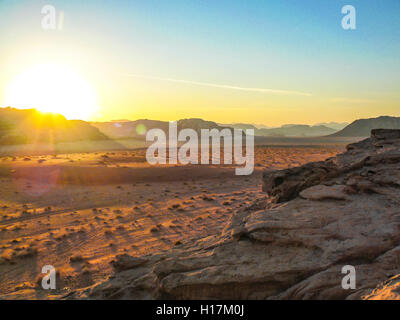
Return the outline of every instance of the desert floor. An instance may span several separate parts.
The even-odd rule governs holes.
[[[239,208],[266,196],[261,190],[261,175],[264,168],[280,169],[326,159],[344,150],[344,146],[314,146],[310,147],[256,147],[255,172],[249,176],[235,176],[233,166],[175,166],[171,165],[152,167],[146,163],[144,150],[48,155],[0,157],[0,298],[19,298],[38,299],[57,298],[67,295],[71,290],[89,286],[110,276],[113,272],[111,262],[116,255],[126,253],[137,257],[169,250],[175,246],[185,245],[221,231],[232,214]],[[50,291],[41,289],[41,270],[44,265],[53,265],[58,272],[57,289]]]

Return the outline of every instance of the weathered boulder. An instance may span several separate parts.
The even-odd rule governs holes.
[[[147,261],[148,260],[138,257],[133,257],[126,254],[120,254],[122,255],[117,255],[115,260],[111,261],[113,266],[116,271],[122,271],[132,269],[140,266],[146,263]]]
[[[265,171],[263,174],[263,185],[262,190],[265,192],[277,202],[281,202],[288,201],[298,196],[301,191],[312,186],[318,185],[323,181],[338,175],[339,169],[334,161],[326,161],[324,162],[315,162],[306,164],[302,166],[276,171]]]
[[[358,299],[364,296],[377,298],[377,294],[368,296],[380,282],[400,273],[400,131],[374,130],[371,138],[348,146],[347,151],[324,162],[310,163],[300,167],[265,173],[263,190],[270,196],[234,213],[221,235],[213,235],[176,248],[165,254],[147,256],[144,263],[136,264],[117,272],[109,280],[81,290],[71,297],[77,298],[116,299],[156,299],[160,298],[179,299]],[[356,271],[356,289],[344,290],[341,285],[344,275],[341,271],[344,265],[353,265]]]

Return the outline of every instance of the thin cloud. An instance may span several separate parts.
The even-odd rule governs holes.
[[[237,86],[209,83],[193,81],[186,80],[182,80],[167,78],[148,76],[133,74],[129,74],[128,77],[132,77],[164,81],[194,85],[211,87],[225,89],[253,92],[266,93],[284,95],[290,95],[309,96],[313,95],[310,93],[296,91],[282,90],[262,88],[243,87]]]

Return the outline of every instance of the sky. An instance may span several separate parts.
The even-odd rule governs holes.
[[[112,1],[0,0],[0,106],[5,107],[29,95],[29,88],[38,92],[39,98],[23,107],[41,107],[36,104],[52,94],[62,101],[52,111],[60,111],[68,117],[84,113],[69,113],[68,108],[82,110],[88,107],[87,120],[103,121],[119,119],[137,119],[141,118],[167,120],[196,117],[223,123],[242,122],[277,126],[286,123],[350,122],[356,119],[385,115],[400,116],[400,1],[396,0],[279,0],[150,0]],[[58,24],[63,14],[62,28],[55,30],[44,30],[41,25],[44,15],[40,12],[46,4],[54,5]],[[343,5],[353,5],[356,10],[356,30],[344,30],[341,25]],[[14,80],[41,65],[54,66],[53,73],[37,72],[23,80]],[[65,77],[64,69],[72,70],[76,76]]]

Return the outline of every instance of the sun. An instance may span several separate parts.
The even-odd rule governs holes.
[[[45,112],[59,113],[70,119],[77,119],[88,120],[97,110],[97,98],[94,90],[90,84],[79,74],[72,69],[61,65],[53,64],[42,64],[33,66],[15,77],[6,88],[5,97],[6,105],[19,108],[34,108],[40,111]]]

